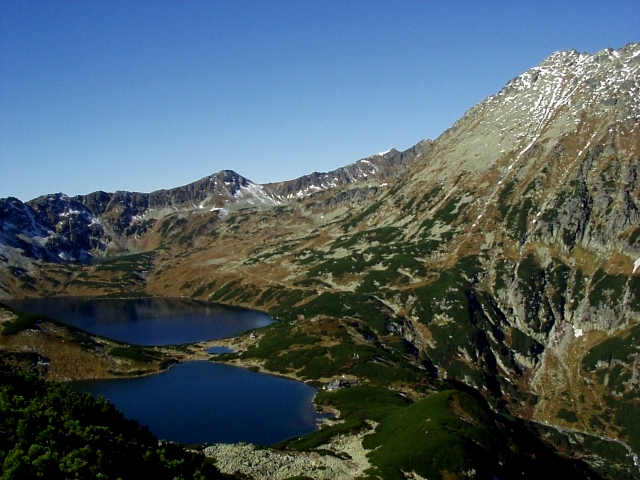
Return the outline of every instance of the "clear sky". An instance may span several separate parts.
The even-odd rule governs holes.
[[[518,1],[409,1],[215,0],[55,1],[1,0],[0,5],[0,197],[15,196],[24,201],[49,193],[85,194],[97,190],[125,190],[146,192],[183,185],[223,169],[231,169],[259,183],[287,180],[315,171],[327,171],[391,148],[406,149],[425,138],[436,138],[475,104],[500,90],[509,80],[542,61],[554,51],[570,49],[592,53],[607,47],[617,48],[640,40],[640,1]]]

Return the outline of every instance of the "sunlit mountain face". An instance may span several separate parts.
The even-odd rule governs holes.
[[[7,297],[58,295],[133,295],[182,296],[262,309],[278,320],[260,341],[270,349],[248,348],[244,354],[262,369],[321,383],[343,374],[404,394],[414,405],[437,390],[437,381],[472,389],[492,412],[511,415],[539,428],[532,434],[561,453],[583,459],[603,478],[639,478],[632,454],[640,451],[639,376],[640,300],[640,44],[630,44],[617,51],[607,49],[592,55],[569,51],[557,53],[509,82],[501,91],[477,104],[435,141],[422,141],[405,152],[391,150],[328,173],[315,173],[290,181],[260,186],[231,171],[221,172],[183,187],[150,193],[102,192],[70,198],[58,193],[24,203],[14,198],[0,200],[0,295]],[[586,441],[559,439],[550,426],[560,427],[564,435],[594,435],[609,439],[611,448],[622,450],[617,461]],[[472,423],[471,414],[450,407]]]

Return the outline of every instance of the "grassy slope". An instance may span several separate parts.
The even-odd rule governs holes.
[[[95,336],[52,318],[37,314],[15,312],[0,303],[0,311],[4,320],[0,326],[0,356],[14,364],[20,364],[30,370],[35,368],[45,374],[48,379],[66,380],[73,379],[102,378],[155,372],[161,370],[173,356],[150,348],[140,347]]]

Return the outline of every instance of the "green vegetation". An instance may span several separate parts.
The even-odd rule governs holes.
[[[497,355],[504,366],[517,373],[521,370],[505,342],[505,330],[509,327],[492,297],[474,286],[474,280],[481,271],[480,257],[471,256],[460,259],[455,266],[441,273],[439,277],[430,284],[403,292],[403,295],[414,297],[412,314],[428,327],[432,337],[426,352],[425,366],[434,374],[456,379],[477,388],[485,388],[496,408],[502,408],[507,402],[514,401],[530,404],[535,401],[535,397],[522,392],[507,381],[497,368]],[[523,342],[517,346],[526,350],[534,347]]]
[[[582,368],[586,371],[593,371],[596,367],[598,362],[604,362],[608,364],[613,360],[619,360],[627,364],[631,363],[630,355],[638,355],[639,351],[638,347],[640,344],[640,325],[635,325],[625,337],[617,336],[609,337],[602,342],[592,347],[582,361]]]
[[[506,218],[508,231],[510,236],[522,244],[525,240],[528,228],[528,219],[531,212],[535,207],[531,198],[526,198],[523,202],[517,206],[513,206],[510,210]]]
[[[208,300],[212,302],[220,301],[224,301],[227,296],[231,291],[234,286],[239,282],[235,281],[232,281],[227,283],[222,287],[218,290],[210,295]]]
[[[631,245],[635,245],[635,244],[638,240],[639,237],[640,239],[640,227],[636,227],[631,233],[629,236],[629,244]]]
[[[38,321],[45,320],[50,320],[49,318],[43,315],[31,313],[17,313],[17,318],[13,321],[7,321],[3,323],[2,336],[7,336],[14,335],[22,331],[37,328]]]
[[[342,228],[345,232],[354,227],[363,220],[367,217],[374,213],[379,209],[382,204],[382,201],[377,201],[360,213],[352,217],[344,224]]]
[[[572,290],[573,309],[577,308],[580,303],[584,299],[585,277],[581,269],[576,269],[575,272],[573,292]]]
[[[411,211],[411,209],[415,201],[415,198],[413,197],[402,207],[402,211]]]
[[[494,289],[497,290],[505,289],[507,286],[504,278],[507,268],[507,262],[502,258],[500,258],[495,268],[496,276],[494,285]]]
[[[364,447],[375,451],[369,455],[374,468],[371,473],[386,479],[405,479],[400,470],[413,471],[426,478],[441,478],[448,473],[469,471],[474,468],[478,472],[479,465],[486,466],[487,474],[492,466],[507,459],[500,455],[498,441],[508,444],[507,438],[502,438],[494,431],[484,431],[489,422],[487,413],[477,408],[472,399],[463,393],[452,391],[446,391],[431,396],[392,414],[376,428],[376,433],[365,438]],[[457,401],[464,413],[473,409],[474,417],[470,423],[451,413],[448,403],[452,401]],[[479,421],[482,426],[476,429],[472,423]]]
[[[634,275],[628,280],[628,287],[630,295],[629,304],[632,311],[636,312],[640,312],[640,276]]]
[[[566,421],[569,423],[574,423],[578,422],[578,418],[576,414],[573,410],[568,410],[564,408],[561,408],[556,415],[557,417]]]
[[[538,264],[533,254],[530,254],[520,261],[516,272],[518,279],[518,286],[523,295],[525,306],[526,318],[535,331],[542,332],[547,332],[553,327],[553,318],[548,318],[543,321],[540,320],[539,313],[542,307],[545,290],[545,286],[547,282],[545,269]]]
[[[640,450],[640,412],[638,408],[637,386],[628,382],[632,376],[640,351],[640,325],[635,325],[624,334],[610,337],[592,347],[582,361],[582,367],[585,372],[591,372],[596,381],[605,386],[607,393],[604,398],[606,407],[600,415],[589,420],[591,424],[601,425],[605,422],[620,432],[635,451]]]
[[[312,288],[322,287],[325,288],[330,288],[330,285],[318,279],[312,278],[310,279],[305,279],[294,282],[293,285],[297,287]]]
[[[200,455],[188,452],[181,447],[170,443],[159,444],[157,437],[134,421],[125,419],[121,412],[102,398],[96,399],[87,394],[76,392],[66,385],[55,382],[45,382],[34,376],[0,364],[0,464],[2,468],[2,478],[21,480],[40,478],[55,479],[136,479],[143,478],[166,479],[189,479],[222,478],[218,471]]]
[[[410,403],[396,392],[382,387],[366,385],[342,389],[336,392],[318,392],[315,401],[318,406],[331,407],[340,410],[340,418],[344,420],[344,423],[330,427],[325,425],[319,430],[303,438],[284,442],[281,446],[291,449],[304,450],[315,448],[325,443],[329,438],[339,434],[356,433],[366,426],[366,420],[372,420],[378,422],[385,418],[397,408],[406,406]]]
[[[363,254],[358,253],[340,258],[329,259],[309,269],[307,273],[307,277],[312,278],[330,274],[335,277],[339,277],[345,274],[358,274],[367,268],[372,266],[375,264],[373,260],[365,261]]]
[[[415,310],[423,323],[430,324],[436,315],[445,314],[453,320],[452,324],[461,326],[469,322],[470,308],[470,279],[481,270],[478,257],[467,257],[460,260],[456,266],[442,272],[437,280],[425,286],[414,289],[411,294],[416,296]]]
[[[557,455],[550,442],[545,444],[538,437],[543,436],[530,424],[493,413],[481,396],[450,389],[443,383],[432,380],[429,387],[433,393],[414,403],[398,392],[378,386],[365,385],[343,389],[336,392],[319,392],[316,398],[317,405],[339,409],[342,423],[324,427],[308,436],[283,442],[281,448],[305,450],[319,447],[335,435],[356,433],[367,427],[370,420],[379,424],[374,431],[364,437],[363,446],[371,451],[369,458],[373,466],[366,473],[366,478],[405,479],[404,472],[414,472],[425,478],[441,479],[450,478],[467,478],[470,474],[478,478],[516,478],[535,479],[552,472],[572,478],[600,478],[584,464]],[[584,434],[579,454],[593,455],[595,450],[605,450],[605,454],[634,469],[618,446]],[[565,435],[549,428],[549,434],[566,442]]]
[[[333,244],[333,248],[341,248],[339,247],[347,248],[360,243],[366,243],[370,244],[376,242],[383,244],[389,243],[401,234],[400,228],[389,226],[362,231],[348,237],[345,240],[344,236]]]
[[[286,289],[281,285],[273,285],[267,289],[262,292],[256,303],[260,306],[264,305],[275,300],[281,295],[286,295]]]
[[[155,260],[155,252],[147,252],[117,257],[100,261],[96,267],[96,271],[118,271],[127,273],[138,272],[145,270],[149,270],[153,268],[153,264]]]
[[[259,342],[241,355],[243,359],[262,359],[266,369],[283,373],[295,372],[303,378],[315,380],[342,374],[350,374],[369,381],[373,384],[387,385],[400,381],[420,383],[425,376],[424,372],[412,365],[405,357],[409,352],[404,342],[396,337],[390,337],[386,328],[388,317],[382,310],[382,305],[375,299],[367,296],[348,293],[325,293],[301,305],[289,307],[284,317],[292,322],[277,322],[262,329],[263,335]],[[386,348],[379,343],[379,336],[385,336]],[[296,322],[301,317],[312,320],[311,322]],[[227,359],[236,357],[226,355]]]
[[[190,294],[190,298],[194,299],[202,295],[208,289],[207,285],[203,285]]]
[[[596,307],[605,302],[614,304],[621,301],[628,278],[623,274],[612,275],[605,273],[603,269],[598,269],[594,275],[591,284],[591,290],[588,297],[591,305]]]
[[[294,307],[297,304],[309,296],[314,294],[314,292],[306,290],[294,289],[292,290],[286,290],[278,296],[278,304],[269,310],[269,315],[276,318],[290,317],[290,312]]]
[[[177,216],[180,214],[175,214],[177,215],[172,215],[166,218],[162,223],[159,230],[161,235],[165,236],[169,233],[171,233],[177,230],[181,230],[188,222],[186,218]]]
[[[138,346],[130,345],[131,346],[114,347],[110,349],[110,355],[135,361],[148,363],[149,362],[157,361],[161,355],[152,349]]]
[[[436,199],[438,195],[442,190],[443,187],[440,185],[438,185],[433,188],[424,194],[420,200],[416,203],[415,208],[419,211],[424,210],[434,204]]]
[[[380,301],[369,295],[362,293],[339,292],[341,293],[325,292],[310,301],[294,308],[290,309],[290,315],[295,315],[295,317],[301,315],[305,318],[312,318],[321,315],[338,318],[347,317],[357,318],[380,335],[387,334],[387,324],[390,317],[383,312],[384,306]]]
[[[615,413],[615,424],[621,428],[623,433],[626,437],[629,444],[635,452],[640,451],[640,409],[638,409],[638,404],[637,391],[626,392],[620,399],[613,396],[605,397],[605,401],[608,401],[611,405],[612,409]]]
[[[549,284],[553,287],[554,291],[550,300],[552,304],[560,315],[563,315],[565,304],[565,295],[568,290],[568,280],[571,274],[571,269],[559,260],[554,259],[554,268],[550,269],[548,280]]]
[[[550,472],[559,475],[567,475],[571,478],[591,478],[591,472],[557,456],[514,421],[495,415],[482,399],[460,391],[448,390],[430,396],[403,408],[399,408],[380,420],[380,424],[374,433],[365,437],[363,447],[374,450],[368,455],[374,467],[366,472],[371,476],[392,480],[406,478],[402,472],[415,472],[422,477],[431,479],[466,478],[470,471],[475,478],[538,478]]]
[[[532,356],[542,353],[544,347],[538,342],[528,335],[516,328],[511,328],[511,348],[520,353],[526,356]]]
[[[255,264],[260,263],[268,259],[273,257],[280,256],[288,252],[291,248],[293,244],[285,244],[277,249],[272,251],[259,254],[252,254],[249,259],[244,262],[247,265],[251,265]]]
[[[509,198],[513,192],[515,187],[515,180],[511,180],[504,185],[498,197],[497,202],[497,206],[498,210],[504,219],[507,215],[507,214],[511,208],[511,203],[507,202]]]
[[[556,430],[552,427],[535,423],[526,423],[526,427],[533,434],[544,441],[544,443],[555,449],[567,458],[580,458],[588,460],[589,466],[596,472],[587,478],[606,478],[618,480],[636,480],[640,478],[640,473],[625,449],[621,444],[594,436],[582,433]]]
[[[423,230],[423,235],[429,235],[431,230],[436,224],[437,222],[441,222],[444,225],[451,225],[460,215],[465,206],[461,206],[459,205],[461,198],[456,196],[455,198],[451,199],[430,218],[424,221],[421,225],[421,230]]]
[[[72,334],[72,339],[78,343],[87,346],[91,346],[95,344],[88,333],[76,327],[64,323],[56,319],[39,313],[23,312],[16,311],[0,303],[0,308],[8,310],[16,315],[16,319],[12,321],[6,321],[3,323],[2,336],[10,336],[26,330],[32,329],[37,330],[41,322],[48,322],[65,329]]]
[[[310,249],[304,249],[295,254],[298,264],[305,265],[323,260],[325,255],[323,252]]]

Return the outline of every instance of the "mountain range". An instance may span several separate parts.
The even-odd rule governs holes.
[[[287,327],[270,328],[261,342],[275,346],[271,354],[251,347],[243,354],[264,369],[318,383],[344,373],[379,382],[385,365],[422,373],[428,378],[458,382],[479,392],[493,410],[535,423],[614,441],[629,458],[612,460],[601,452],[573,453],[605,478],[640,478],[636,453],[640,452],[640,220],[640,43],[617,50],[607,49],[592,55],[573,51],[558,52],[512,80],[496,94],[477,104],[436,140],[424,140],[404,152],[390,150],[328,173],[315,173],[291,181],[258,185],[232,171],[220,172],[183,187],[149,193],[97,192],[85,196],[47,195],[24,203],[16,198],[0,199],[0,296],[91,295],[117,296],[130,295],[186,296],[265,310]],[[425,395],[419,382],[397,375],[382,383],[417,399]],[[336,345],[359,345],[370,354],[342,358]],[[313,345],[293,340],[313,336]]]

